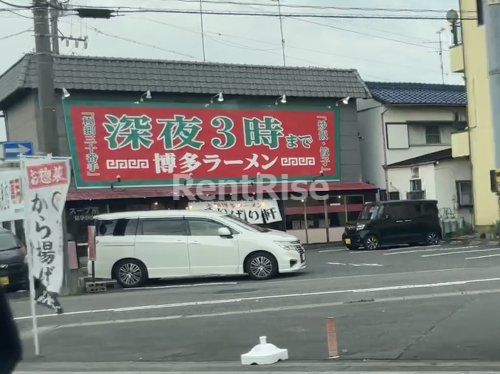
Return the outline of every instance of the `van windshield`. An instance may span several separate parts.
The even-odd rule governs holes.
[[[244,220],[240,219],[240,218],[233,215],[225,215],[224,217],[233,223],[242,228],[249,231],[260,232],[268,232],[269,230],[256,225],[250,224]]]
[[[380,210],[379,206],[375,205],[365,205],[363,209],[360,213],[358,217],[358,220],[372,220],[378,217],[379,210]]]

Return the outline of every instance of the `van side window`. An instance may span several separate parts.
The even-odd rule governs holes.
[[[406,205],[400,204],[389,204],[385,205],[384,210],[385,214],[388,214],[391,218],[395,220],[408,218],[409,216],[408,208],[410,208]]]
[[[220,223],[206,219],[201,219],[189,218],[188,221],[189,225],[190,235],[195,236],[219,236],[218,229],[222,227],[228,227]],[[229,228],[231,232],[231,229]]]
[[[438,210],[436,204],[432,203],[424,203],[423,206],[423,213],[426,215],[438,215]]]
[[[141,229],[138,231],[144,235],[180,235],[184,236],[187,235],[186,221],[181,218],[173,218],[169,219],[165,218],[166,219],[145,219],[141,220]]]
[[[97,236],[114,236],[135,235],[137,226],[137,219],[117,219],[119,220],[114,220],[100,221],[97,231]]]

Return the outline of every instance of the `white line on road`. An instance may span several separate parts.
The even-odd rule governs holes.
[[[466,258],[466,260],[477,259],[487,258],[492,257],[496,257],[500,256],[500,254],[493,254],[491,255],[487,255],[471,257]]]
[[[161,289],[184,288],[189,287],[215,286],[224,285],[236,285],[239,283],[237,282],[210,282],[212,283],[208,283],[186,284],[175,285],[161,286],[154,286],[144,287],[132,288],[128,288],[122,289],[125,291],[140,291],[142,290]]]
[[[374,263],[364,263],[358,264],[350,263],[347,265],[358,267],[366,266],[369,267],[381,267],[385,265]]]
[[[65,315],[73,315],[90,314],[110,312],[123,312],[160,309],[182,307],[212,305],[238,303],[248,301],[257,301],[271,299],[277,299],[303,297],[323,295],[328,295],[344,293],[365,293],[394,290],[419,289],[442,287],[479,283],[500,281],[500,278],[485,278],[481,279],[476,279],[435,283],[417,284],[412,284],[371,288],[338,290],[323,291],[299,293],[258,296],[252,297],[213,300],[195,301],[166,304],[143,305],[132,307],[115,308],[91,310],[86,310],[67,312],[62,315],[52,314],[47,314],[39,315],[38,318],[42,318],[55,317],[60,318]],[[31,316],[14,317],[15,320],[21,320],[30,319]]]
[[[441,256],[457,254],[466,253],[483,252],[487,252],[500,250],[500,246],[496,248],[478,249],[474,250],[458,251],[442,253],[436,253],[427,255],[423,255],[420,257],[430,257]]]
[[[405,247],[406,246],[400,247],[402,246],[396,248],[392,248],[388,249],[389,253],[391,251],[408,250],[416,249],[417,248],[422,249],[422,246],[417,247],[413,246]],[[430,246],[425,246],[425,248],[433,248],[440,247],[443,245],[428,245]]]
[[[321,250],[317,252],[319,253],[336,252],[345,252],[349,251],[345,248],[341,248],[343,249],[335,249]]]
[[[189,319],[229,316],[234,315],[276,312],[295,310],[299,310],[328,307],[337,306],[353,306],[359,304],[355,302],[343,301],[334,301],[336,302],[308,304],[273,307],[255,309],[239,310],[198,314],[184,315],[176,315],[156,317],[147,317],[128,319],[97,321],[83,322],[64,324],[54,326],[55,329],[76,328],[105,325],[144,322],[148,322],[166,320]],[[457,291],[442,293],[386,297],[370,300],[371,303],[378,303],[400,301],[412,301],[457,296],[470,296],[496,293],[500,293],[500,289],[485,290]]]
[[[347,265],[357,267],[365,266],[378,267],[383,266],[382,264],[378,264],[362,263],[361,264],[351,263],[332,262],[327,262],[327,264],[334,265],[340,265],[345,266]]]
[[[424,252],[429,252],[442,251],[453,250],[464,249],[475,248],[480,247],[477,245],[473,245],[475,246],[454,247],[449,247],[443,248],[441,247],[428,249],[408,250],[403,250],[399,252],[384,253],[385,256],[413,253]]]

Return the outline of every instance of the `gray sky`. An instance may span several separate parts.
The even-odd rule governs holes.
[[[411,20],[327,19],[318,18],[310,19],[285,18],[283,22],[287,61],[287,65],[341,68],[357,68],[365,80],[424,82],[440,82],[441,78],[437,31],[444,27],[447,31],[443,33],[445,83],[463,83],[459,74],[449,74],[448,48],[450,39],[449,27],[446,21]],[[107,20],[81,20],[74,16],[61,17],[60,30],[64,35],[89,36],[88,48],[61,45],[61,52],[68,54],[186,60],[202,60],[199,15],[159,14],[140,13],[124,15]],[[225,16],[205,15],[204,19],[207,61],[278,65],[282,64],[279,22],[278,18],[238,16]],[[0,48],[3,52],[0,61],[0,71],[4,71],[25,53],[34,49],[33,31],[6,39],[1,37],[31,28],[33,20],[9,13],[0,13]],[[282,5],[305,5],[394,8],[438,9],[445,10],[458,7],[456,0],[351,0],[347,2],[338,0],[281,0]],[[70,5],[118,6],[135,6],[180,9],[195,9],[199,7],[198,3],[188,3],[177,0],[149,0],[145,1],[117,0],[70,0]],[[277,9],[269,7],[205,4],[203,9],[212,10],[255,11]],[[232,0],[268,4],[277,4],[272,0]],[[114,38],[103,33],[137,41],[137,43]],[[19,4],[31,4],[29,0],[10,0]],[[285,7],[282,12],[292,12],[290,8]],[[309,12],[314,10],[302,9],[294,11]],[[23,15],[30,16],[30,12],[23,11]]]
[[[438,29],[447,28],[443,35],[445,83],[463,84],[461,75],[450,73],[448,47],[450,43],[449,27],[446,21],[412,20],[332,19],[314,18],[283,18],[283,25],[287,65],[338,68],[357,68],[364,80],[422,82],[441,83],[440,58],[438,52]],[[202,53],[199,15],[154,13],[122,14],[109,20],[82,20],[73,15],[60,18],[59,30],[62,34],[89,38],[88,48],[84,49],[82,43],[77,47],[72,42],[68,47],[61,41],[59,50],[65,54],[202,61]],[[214,62],[278,65],[283,65],[279,19],[266,17],[204,15],[204,24],[206,60]],[[28,31],[16,36],[7,36],[32,28],[31,11],[21,11],[16,14],[0,12],[0,47],[2,51],[0,62],[0,72],[5,71],[25,53],[32,51],[34,47],[33,30]],[[451,8],[458,9],[458,0],[351,0],[347,2],[338,0],[281,0],[283,13],[300,12],[333,13],[333,10],[291,9],[286,5],[301,5],[427,9],[447,10]],[[135,6],[174,9],[199,9],[199,3],[189,3],[190,0],[145,0],[141,1],[125,0],[70,0],[69,5],[110,6]],[[235,11],[277,11],[277,7],[207,4],[203,5],[204,10]],[[277,5],[275,0],[228,0],[239,2],[247,2]],[[31,0],[10,0],[17,4],[30,5]],[[4,129],[0,120],[0,142],[4,137]],[[362,14],[376,14],[366,10]],[[360,12],[349,11],[344,14],[351,14]]]
[[[283,24],[287,65],[358,69],[363,79],[367,80],[441,83],[440,58],[438,52],[438,29],[447,28],[443,35],[445,83],[463,83],[461,75],[450,73],[448,47],[450,43],[449,27],[447,21],[411,20],[332,19],[315,18],[311,19],[284,18]],[[122,14],[109,20],[82,20],[74,16],[61,17],[59,28],[62,34],[89,38],[88,48],[84,50],[81,42],[77,48],[72,42],[68,47],[61,41],[61,53],[66,54],[202,61],[202,53],[199,15],[168,14],[162,13]],[[262,17],[205,15],[203,19],[205,34],[205,49],[207,61],[269,65],[283,65],[279,18]],[[33,27],[30,11],[22,11],[17,14],[1,12],[0,17],[0,47],[2,51],[0,62],[0,72],[5,71],[25,53],[32,51],[34,46],[33,30],[9,38],[10,35]],[[451,8],[458,9],[458,0],[352,0],[348,2],[337,0],[281,0],[283,13],[300,12],[333,13],[333,10],[289,9],[286,5],[301,5],[428,9],[446,10]],[[139,6],[172,9],[199,9],[199,3],[191,3],[181,0],[142,0]],[[203,5],[204,10],[235,11],[277,11],[277,7],[207,4]],[[138,6],[139,1],[125,0],[70,0],[69,5],[110,6]],[[277,4],[272,0],[230,0],[266,4]],[[17,0],[17,4],[30,5],[31,0]],[[0,141],[5,137],[0,119]],[[372,10],[362,14],[375,14]],[[360,12],[349,11],[344,13],[351,14]]]

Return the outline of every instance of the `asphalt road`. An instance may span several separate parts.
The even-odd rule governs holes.
[[[269,281],[252,281],[245,277],[226,277],[190,280],[156,281],[140,289],[111,291],[106,293],[61,298],[66,314],[57,316],[37,305],[42,357],[34,358],[29,307],[25,294],[11,295],[11,306],[22,334],[26,352],[22,368],[29,369],[50,363],[69,366],[84,362],[100,363],[113,362],[235,362],[257,342],[260,335],[266,335],[269,342],[288,349],[291,362],[320,362],[327,358],[326,332],[325,325],[327,317],[336,317],[341,363],[356,360],[385,360],[396,362],[450,360],[476,360],[484,362],[500,362],[500,247],[486,244],[466,245],[455,244],[430,247],[395,248],[375,251],[350,251],[336,247],[323,247],[307,251],[308,269],[302,273],[285,276]]]

